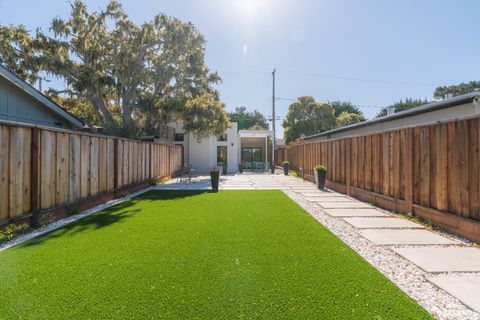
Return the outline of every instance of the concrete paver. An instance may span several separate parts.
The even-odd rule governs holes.
[[[368,204],[361,202],[354,201],[350,202],[322,202],[317,204],[319,205],[325,209],[331,209],[335,208],[344,209],[350,208],[349,209],[374,208],[374,207]]]
[[[371,217],[367,218],[359,217],[355,217],[353,218],[344,218],[344,220],[353,226],[360,229],[385,228],[421,228],[419,229],[425,228],[421,225],[405,219],[394,218],[387,217],[389,218],[381,218]]]
[[[476,275],[469,276],[442,276],[428,279],[437,286],[444,290],[461,301],[466,305],[475,311],[480,312],[480,276]]]
[[[326,192],[316,191],[317,192],[311,191],[300,191],[300,193],[302,196],[309,197],[326,198],[324,197],[345,197],[345,195],[337,193],[330,192]],[[294,190],[293,187],[292,189]]]
[[[306,197],[307,201],[312,202],[352,202],[354,201],[350,198],[346,197]]]
[[[459,242],[426,230],[418,229],[406,229],[402,230],[392,229],[365,229],[360,231],[360,234],[373,243],[379,245],[438,245],[457,244]]]
[[[351,208],[349,209],[325,209],[326,213],[332,216],[339,217],[389,217],[389,215],[379,210],[372,208],[367,208],[359,209]]]
[[[446,247],[442,248],[420,247],[414,248],[395,248],[393,250],[422,269],[428,272],[480,272],[480,249],[471,247]]]

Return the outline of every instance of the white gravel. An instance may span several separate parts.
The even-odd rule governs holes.
[[[340,218],[332,217],[325,213],[320,206],[306,200],[306,198],[299,193],[289,190],[284,192],[317,220],[381,272],[402,290],[438,319],[452,320],[455,319],[467,319],[471,320],[480,319],[480,314],[473,311],[467,307],[458,300],[429,282],[426,278],[432,275],[425,272],[409,261],[398,255],[387,247],[384,246],[374,245],[357,233],[356,229],[344,221]]]

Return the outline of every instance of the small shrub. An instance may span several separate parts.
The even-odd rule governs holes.
[[[283,161],[282,164],[282,166],[286,166],[290,167],[290,165],[289,161]]]
[[[314,168],[315,171],[318,172],[326,172],[327,170],[325,166],[323,165],[316,165]]]
[[[72,204],[66,207],[68,217],[69,216],[78,215],[80,213],[80,209],[78,205],[79,204]]]
[[[25,223],[21,223],[23,224],[11,224],[7,226],[0,230],[0,243],[2,243],[11,240],[16,236],[23,233],[27,232],[29,229],[29,225]]]

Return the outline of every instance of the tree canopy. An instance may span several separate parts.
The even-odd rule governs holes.
[[[328,101],[328,104],[332,106],[334,110],[335,117],[339,117],[342,113],[346,113],[355,114],[359,116],[360,117],[355,117],[362,120],[360,121],[365,121],[365,118],[362,111],[356,106],[354,105],[349,101],[341,101],[337,100],[335,101]]]
[[[337,127],[342,127],[358,123],[365,121],[365,119],[362,115],[355,113],[346,112],[342,112],[337,118]]]
[[[389,106],[381,109],[381,111],[376,115],[377,119],[379,117],[386,116],[387,114],[387,110],[389,107],[393,107],[396,113],[397,112],[402,111],[421,106],[426,104],[429,102],[425,99],[421,99],[407,98],[405,100],[401,99],[397,102],[396,102]]]
[[[85,4],[80,0],[75,0],[71,6],[70,17],[66,19],[54,18],[48,34],[39,28],[33,36],[22,26],[0,26],[0,61],[24,79],[33,83],[42,71],[66,82],[66,89],[55,92],[57,97],[66,96],[70,99],[77,99],[92,106],[93,118],[108,129],[122,133],[141,134],[142,130],[158,122],[183,121],[186,129],[198,137],[224,130],[229,123],[218,93],[212,86],[222,81],[217,73],[209,70],[205,63],[205,39],[192,24],[161,14],[156,15],[152,20],[139,25],[133,24],[118,1],[110,1],[104,10],[89,13]]]
[[[269,125],[263,114],[256,110],[252,112],[247,111],[246,107],[242,106],[243,107],[236,107],[234,111],[229,113],[230,121],[238,123],[238,129],[240,130],[244,129],[265,130],[269,130]]]
[[[473,91],[477,91],[480,90],[480,81],[471,81],[467,83],[460,83],[459,85],[441,86],[436,88],[434,92],[434,98],[437,99],[444,99],[447,94],[452,94],[452,96],[456,96],[468,93]]]
[[[289,106],[287,115],[283,123],[285,141],[288,143],[297,139],[303,134],[306,136],[315,134],[335,128],[336,124],[336,120],[333,107],[326,103],[315,102],[314,98],[309,96],[304,96],[299,98]]]

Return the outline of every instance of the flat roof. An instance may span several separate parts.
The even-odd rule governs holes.
[[[238,135],[240,137],[263,138],[271,136],[273,136],[273,131],[267,130],[239,130]]]
[[[480,97],[480,92],[477,91],[472,92],[447,99],[426,104],[422,106],[395,113],[391,115],[381,117],[339,128],[323,132],[305,137],[304,140],[314,139],[320,137],[327,136],[367,126],[378,123],[388,122],[394,120],[408,117],[433,111],[452,107],[472,102]]]

